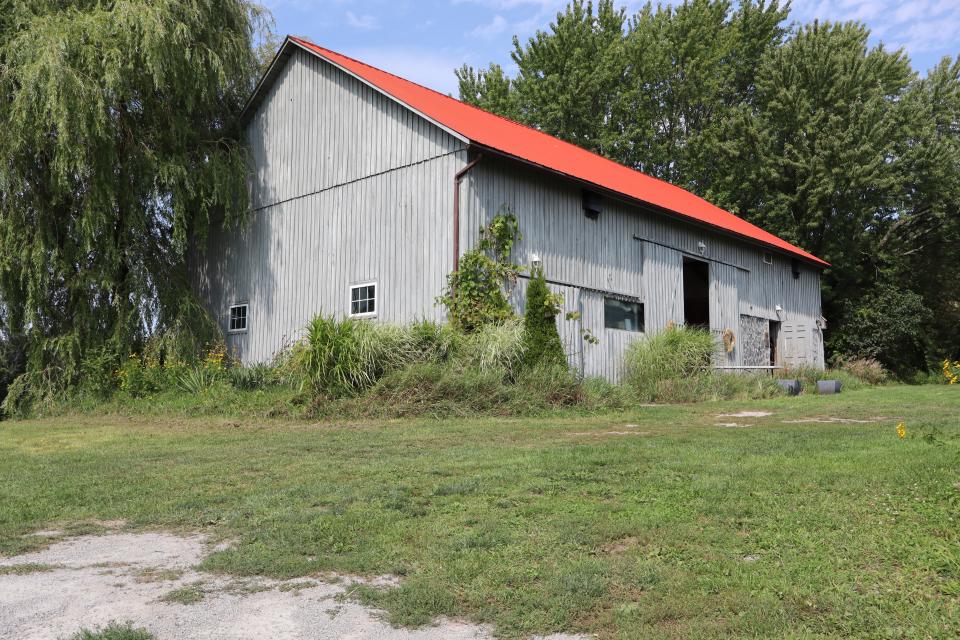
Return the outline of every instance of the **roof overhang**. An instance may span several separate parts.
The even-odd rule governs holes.
[[[721,226],[700,221],[668,209],[605,187],[507,153],[492,147],[471,143],[470,148],[489,155],[493,155],[558,176],[601,194],[605,197],[619,201],[629,205],[639,207],[651,213],[664,216],[690,226],[704,229],[790,258],[798,260],[821,271],[831,265],[825,262],[821,263],[750,237],[732,231]]]
[[[708,230],[800,261],[821,270],[832,265],[817,258],[797,253],[730,229],[647,201],[516,155],[498,148],[482,144],[455,130],[375,84],[316,49],[316,45],[292,36],[287,36],[241,112],[241,123],[248,122],[264,99],[291,56],[298,50],[302,50],[324,61],[394,102],[402,106],[470,147],[557,175],[625,203],[641,207],[653,213],[665,216],[683,223]]]

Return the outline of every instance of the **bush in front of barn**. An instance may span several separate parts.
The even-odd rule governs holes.
[[[782,394],[782,389],[770,375],[741,373],[723,373],[712,369],[712,362],[718,348],[715,338],[709,331],[687,327],[671,327],[664,331],[633,343],[627,350],[624,363],[624,384],[643,402],[693,402],[710,400],[767,398]]]
[[[64,395],[30,395],[41,386],[12,385],[6,409],[10,417],[73,412],[283,417],[301,415],[326,418],[487,415],[532,415],[568,408],[587,411],[629,408],[643,402],[680,403],[716,400],[765,398],[783,394],[775,378],[765,374],[721,373],[711,367],[717,341],[708,331],[677,327],[635,342],[625,355],[623,383],[617,385],[598,378],[582,378],[563,362],[530,362],[523,321],[518,318],[487,324],[467,334],[450,325],[424,321],[405,326],[319,315],[305,329],[303,338],[282,351],[271,363],[244,366],[232,358],[218,339],[189,358],[151,342],[142,353],[117,363],[102,354],[92,354],[84,363],[83,384]],[[805,369],[781,372],[779,376],[800,378],[807,393],[818,380],[839,379],[847,391],[884,381],[887,376],[877,362],[844,358],[828,371]]]

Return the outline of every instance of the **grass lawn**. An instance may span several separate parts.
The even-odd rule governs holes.
[[[206,531],[237,544],[206,559],[204,569],[229,573],[293,577],[328,570],[362,574],[391,573],[405,576],[401,586],[390,590],[360,589],[357,596],[386,610],[394,623],[418,625],[440,614],[493,623],[505,638],[557,631],[597,633],[600,638],[825,637],[956,638],[960,630],[960,386],[893,386],[826,396],[680,406],[639,407],[623,414],[522,419],[472,419],[339,425],[221,419],[167,419],[160,417],[72,417],[0,424],[0,553],[13,554],[42,542],[23,535],[39,529],[94,530],[96,520],[126,519],[132,527]],[[774,412],[765,418],[715,418],[716,414],[744,410]],[[809,418],[880,419],[872,422],[795,422]],[[895,424],[904,420],[908,438],[898,439]],[[748,428],[718,427],[717,422],[749,424]]]

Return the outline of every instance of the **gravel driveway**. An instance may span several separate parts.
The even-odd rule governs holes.
[[[113,533],[108,535],[79,537],[55,543],[44,551],[0,559],[0,637],[24,640],[53,640],[68,637],[83,627],[94,628],[113,621],[134,623],[153,632],[158,640],[235,640],[272,638],[277,640],[340,639],[421,640],[493,639],[490,628],[440,619],[432,626],[414,630],[393,628],[381,619],[377,612],[340,597],[356,580],[345,579],[335,583],[309,579],[282,581],[259,578],[237,579],[198,572],[194,568],[212,548],[203,536],[179,536],[161,533]],[[551,636],[555,640],[574,636]]]

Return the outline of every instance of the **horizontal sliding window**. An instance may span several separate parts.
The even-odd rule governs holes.
[[[604,328],[636,332],[644,332],[644,307],[642,303],[610,297],[604,297]]]

